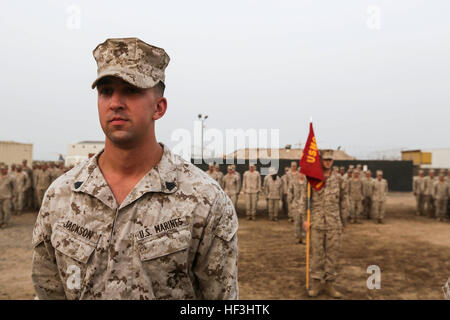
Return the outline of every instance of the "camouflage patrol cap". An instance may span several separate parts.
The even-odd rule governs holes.
[[[215,168],[217,169],[221,168],[219,166],[219,164],[215,164]]]
[[[104,42],[100,44],[94,49],[93,54],[98,66],[97,73],[97,79],[93,82],[92,87],[94,89],[101,78],[108,76],[113,76],[118,77],[131,84],[137,87],[145,89],[153,87],[160,81],[165,83],[165,69],[169,63],[170,59],[164,49],[150,45],[137,38],[118,38],[114,39],[108,39]]]
[[[291,161],[291,166],[297,166],[297,162],[295,161]]]
[[[383,171],[381,170],[377,170],[376,173],[376,175],[383,175]]]
[[[320,150],[320,154],[321,158],[325,160],[326,159],[333,160],[333,150],[326,149],[328,150]]]
[[[232,163],[231,167],[234,171],[235,169],[235,165],[233,164]]]
[[[349,165],[349,169],[353,169],[354,167],[354,165]]]

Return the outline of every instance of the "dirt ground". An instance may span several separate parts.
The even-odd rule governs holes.
[[[415,201],[411,193],[390,193],[388,197],[385,224],[380,225],[367,220],[357,225],[350,225],[345,229],[341,247],[339,274],[336,286],[344,295],[345,299],[444,299],[442,287],[450,276],[450,224],[439,222],[423,217],[416,217],[414,213]],[[308,299],[305,290],[305,245],[294,243],[293,225],[284,218],[276,222],[268,222],[264,201],[258,202],[258,221],[248,221],[244,219],[244,199],[240,199],[238,206],[239,218],[239,283],[241,299]],[[34,295],[30,274],[32,253],[31,242],[31,235],[37,213],[29,213],[12,217],[11,226],[6,229],[0,229],[0,299],[33,299]],[[381,289],[368,290],[366,284],[369,275],[366,268],[371,265],[378,265],[381,270]],[[323,294],[317,299],[328,299]]]

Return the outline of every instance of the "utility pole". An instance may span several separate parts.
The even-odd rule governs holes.
[[[201,122],[201,159],[203,164],[204,155],[203,142],[203,130],[205,126],[204,122],[208,117],[208,115],[202,116],[202,114],[198,114],[198,118]]]

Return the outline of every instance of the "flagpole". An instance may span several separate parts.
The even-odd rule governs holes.
[[[309,182],[307,184],[307,223],[308,229],[307,227],[306,247],[306,290],[309,290],[309,268],[310,238],[310,220],[311,200],[311,186]]]

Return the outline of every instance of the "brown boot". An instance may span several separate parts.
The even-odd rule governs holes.
[[[322,285],[320,280],[316,279],[312,279],[312,282],[310,287],[307,293],[309,297],[316,297],[321,293],[322,289]]]
[[[331,297],[336,298],[341,298],[342,296],[342,294],[336,290],[333,284],[333,281],[326,281],[326,285],[325,290],[327,294]]]

